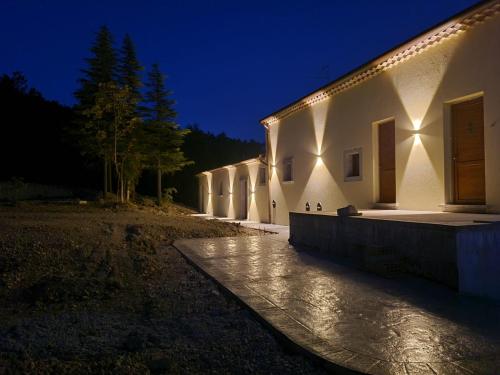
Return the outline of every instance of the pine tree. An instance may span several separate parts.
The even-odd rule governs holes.
[[[91,57],[86,59],[87,68],[81,70],[83,77],[79,80],[80,88],[74,93],[78,101],[76,108],[80,116],[80,122],[83,124],[78,131],[78,134],[84,153],[93,155],[103,159],[103,191],[105,197],[109,187],[108,164],[110,160],[111,146],[109,143],[110,138],[108,133],[111,126],[111,119],[107,118],[92,118],[93,114],[91,110],[95,105],[97,96],[103,85],[107,85],[115,81],[116,77],[117,62],[116,53],[113,47],[113,39],[111,34],[106,26],[102,26],[98,32],[94,43],[91,49]]]
[[[118,75],[118,82],[122,88],[127,88],[129,96],[127,100],[129,107],[128,111],[132,117],[138,117],[139,113],[139,104],[142,98],[141,97],[140,89],[142,85],[140,73],[143,69],[137,58],[136,51],[131,38],[128,34],[124,37],[119,56]],[[123,176],[126,193],[126,199],[128,200],[130,192],[134,190],[140,176],[142,168],[142,156],[140,148],[141,138],[141,129],[137,129],[130,136],[132,137],[128,156],[123,167]]]
[[[148,80],[146,84],[147,90],[145,97],[146,106],[144,109],[144,114],[145,124],[144,128],[145,136],[144,146],[149,168],[157,171],[157,195],[158,203],[161,207],[162,201],[162,176],[179,170],[191,163],[185,157],[180,148],[182,146],[184,137],[189,131],[180,129],[177,123],[175,123],[176,113],[173,108],[174,102],[170,97],[172,93],[165,86],[165,76],[162,74],[158,65],[154,64],[148,76]]]
[[[140,88],[142,87],[140,73],[143,69],[138,60],[133,42],[130,36],[126,34],[123,40],[122,46],[120,50],[120,59],[118,67],[118,80],[121,86],[127,86],[130,91],[131,97],[137,105],[141,100]]]

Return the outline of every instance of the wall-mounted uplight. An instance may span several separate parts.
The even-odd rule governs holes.
[[[420,119],[416,119],[412,121],[413,129],[412,133],[413,133],[415,138],[414,140],[414,144],[417,145],[421,144],[421,140],[419,132],[421,128],[422,120]]]
[[[317,205],[317,211],[322,211],[322,206],[320,202],[318,202]]]
[[[306,211],[310,211],[310,206],[309,202],[306,202],[305,207]]]
[[[318,154],[316,157],[316,166],[319,166],[323,164],[323,161],[321,155]]]
[[[422,122],[422,120],[420,119],[416,119],[412,121],[413,129],[416,131],[420,130]]]

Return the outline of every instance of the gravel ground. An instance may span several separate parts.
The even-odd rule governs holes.
[[[285,350],[263,326],[241,305],[220,292],[216,285],[188,264],[170,244],[178,238],[254,235],[259,233],[236,225],[190,217],[187,210],[174,206],[161,210],[150,207],[113,207],[28,204],[15,207],[0,207],[0,373],[74,374],[85,373],[249,373],[309,374],[324,372],[308,359]]]

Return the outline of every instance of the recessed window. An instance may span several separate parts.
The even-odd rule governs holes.
[[[344,181],[357,181],[362,180],[362,149],[357,147],[356,149],[346,150],[344,153]]]
[[[259,172],[258,177],[259,185],[262,186],[266,185],[266,177],[267,173],[266,172],[266,168],[264,167],[259,167]]]
[[[293,180],[293,158],[289,157],[290,158],[285,158],[283,161],[283,181],[286,182],[292,182]]]
[[[223,196],[223,182],[221,181],[219,185],[219,196]]]

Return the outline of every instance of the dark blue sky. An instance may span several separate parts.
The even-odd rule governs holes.
[[[473,4],[474,0],[366,1],[244,1],[234,0],[230,1],[94,0],[77,1],[59,0],[0,0],[0,44],[3,51],[0,58],[0,74],[18,70],[24,72],[32,86],[37,88],[47,97],[69,105],[74,103],[73,95],[80,69],[100,25],[107,24],[119,43],[127,31],[135,42],[141,63],[147,68],[156,61],[169,77],[167,84],[173,90],[181,125],[198,123],[201,128],[217,133],[224,131],[230,136],[263,140],[263,130],[258,123],[259,119],[440,21]]]

